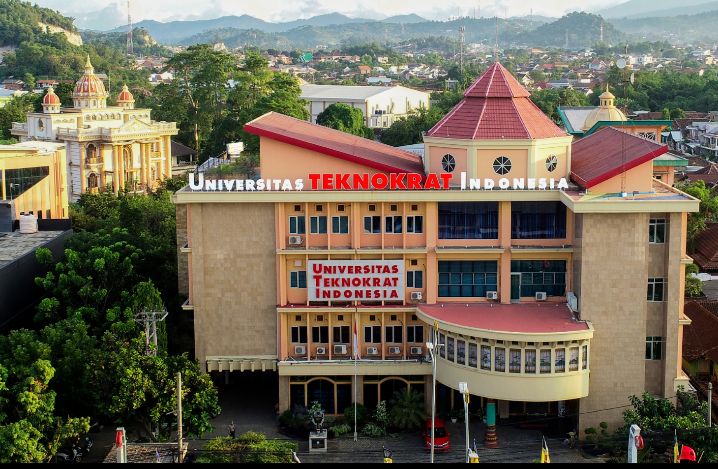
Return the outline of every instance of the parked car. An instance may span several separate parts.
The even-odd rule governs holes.
[[[450,433],[447,432],[445,425],[442,419],[436,417],[435,420],[434,449],[448,452],[450,449],[450,444],[449,439]],[[427,450],[431,450],[431,418],[428,418],[426,422],[426,427],[425,432],[423,435],[425,439],[425,445]]]

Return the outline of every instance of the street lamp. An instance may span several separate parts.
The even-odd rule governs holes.
[[[434,464],[434,454],[435,450],[434,446],[435,432],[435,423],[436,379],[436,360],[437,350],[445,344],[436,343],[438,336],[438,325],[435,321],[433,333],[434,337],[434,342],[429,341],[425,344],[432,358],[432,375],[433,379],[432,396],[431,421],[431,446],[430,450],[431,454],[431,463]]]
[[[465,382],[459,382],[459,392],[463,395],[464,399],[465,419],[466,443],[466,463],[469,463],[469,426],[469,412],[468,414],[469,395],[468,384]]]

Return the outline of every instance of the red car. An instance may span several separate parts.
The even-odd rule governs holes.
[[[450,433],[447,432],[445,425],[442,419],[439,418],[435,418],[435,424],[434,445],[435,451],[440,450],[446,452],[450,451],[450,444],[449,439]],[[425,445],[427,450],[431,451],[431,418],[428,418],[426,422],[426,429],[423,435],[425,439]]]

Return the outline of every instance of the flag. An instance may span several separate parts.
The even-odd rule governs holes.
[[[472,449],[474,453],[475,453],[479,452],[477,450],[476,442],[474,438],[473,443]]]
[[[157,461],[155,462],[159,463],[162,463],[162,459],[157,449],[156,451],[156,455]]]
[[[677,433],[674,429],[674,454],[673,463],[678,463],[679,461],[679,451],[677,439]]]
[[[686,460],[693,462],[696,462],[696,455],[695,451],[691,448],[687,446],[683,445],[681,449],[680,459],[681,461]]]
[[[545,438],[542,438],[542,444],[541,459],[541,463],[550,463],[549,451],[546,443]]]
[[[355,359],[358,357],[359,353],[358,337],[357,324],[356,319],[355,321],[354,330],[353,351]]]

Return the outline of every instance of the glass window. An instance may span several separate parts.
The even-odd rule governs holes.
[[[448,336],[446,344],[447,354],[447,360],[452,361],[453,363],[454,359],[455,351],[454,347],[455,343],[454,342],[454,338]]]
[[[303,289],[307,288],[306,281],[306,271],[290,271],[290,288],[296,288]]]
[[[49,166],[38,167],[14,169],[5,169],[5,192],[8,199],[18,197],[24,193],[49,175]]]
[[[403,343],[402,330],[403,329],[401,325],[392,325],[385,327],[385,335],[386,333],[385,339],[386,343],[392,343],[399,344]]]
[[[442,168],[445,172],[450,173],[454,171],[456,165],[454,157],[450,154],[447,154],[442,157]]]
[[[509,366],[509,373],[521,373],[521,349],[510,349]]]
[[[569,371],[578,371],[579,365],[579,348],[577,347],[571,347],[569,350]]]
[[[561,372],[565,372],[565,348],[557,348],[555,354],[555,372],[557,373]]]
[[[327,234],[327,216],[310,216],[310,234]]]
[[[505,175],[509,173],[512,167],[512,164],[509,158],[504,156],[500,156],[494,160],[493,164],[493,168],[496,173],[500,175]]]
[[[307,401],[310,406],[312,402],[316,401],[320,404],[327,414],[332,414],[335,412],[334,395],[334,384],[330,381],[322,379],[318,379],[307,383]]]
[[[664,301],[664,292],[665,280],[662,278],[649,278],[648,283],[647,300],[650,302],[660,302]]]
[[[646,342],[646,360],[662,360],[663,338],[660,336],[654,336],[652,337],[647,337]]]
[[[471,343],[469,343],[469,348],[468,363],[470,367],[472,367],[476,368],[478,365],[478,360],[477,353],[478,349],[477,344]]]
[[[542,374],[551,373],[551,349],[544,349],[540,351],[540,373]]]
[[[517,260],[511,260],[511,272],[520,274],[520,297],[535,297],[536,293],[541,292],[545,292],[548,297],[555,296],[564,296],[566,289],[566,276],[567,262],[563,260],[529,260],[525,261]]]
[[[465,341],[461,340],[457,340],[457,363],[460,364],[465,365],[466,363],[466,356]]]
[[[403,216],[386,216],[385,219],[385,233],[392,233],[397,234],[402,233],[402,224]]]
[[[439,202],[439,239],[498,239],[498,202]]]
[[[588,359],[588,346],[584,345],[582,348],[582,370],[586,370],[587,369]]]
[[[350,344],[350,326],[333,326],[333,343],[338,344]]]
[[[491,370],[491,346],[481,345],[481,370]]]
[[[289,234],[306,234],[305,227],[305,216],[289,216]]]
[[[512,202],[511,208],[512,212],[512,239],[561,239],[566,238],[566,207],[560,202]]]
[[[650,219],[649,228],[649,243],[665,243],[666,223],[666,219]]]
[[[332,234],[348,234],[349,216],[332,216]]]
[[[486,291],[497,291],[498,276],[497,273],[498,265],[497,261],[439,261],[438,295],[441,297],[486,297]]]
[[[291,326],[291,343],[306,344],[307,342],[307,326]]]
[[[406,325],[407,333],[407,343],[424,343],[424,333],[422,325]]]
[[[495,347],[495,371],[500,372],[505,372],[505,349],[502,347]]]
[[[329,326],[312,326],[312,342],[316,344],[329,344]]]
[[[364,342],[366,343],[381,344],[381,326],[364,326]]]
[[[381,216],[364,216],[364,234],[381,234]]]
[[[536,350],[525,350],[525,373],[536,373]]]
[[[407,274],[406,288],[423,289],[423,270],[408,270]]]
[[[446,338],[444,334],[440,332],[439,337],[439,344],[443,345],[439,348],[439,355],[442,359],[446,357]]]
[[[406,224],[407,226],[406,232],[409,233],[419,234],[423,233],[423,216],[407,216]]]

